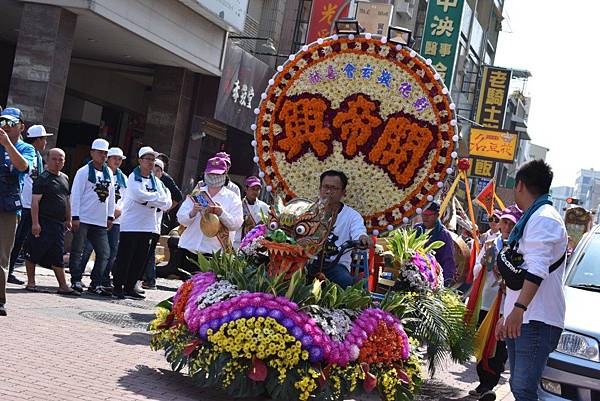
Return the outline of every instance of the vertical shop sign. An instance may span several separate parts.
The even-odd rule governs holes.
[[[512,71],[507,69],[489,66],[484,66],[483,75],[479,95],[479,99],[476,116],[476,121],[480,124],[487,128],[498,129],[502,129],[503,127],[508,98],[510,81],[511,81]]]
[[[458,47],[464,0],[429,0],[427,10],[426,18],[420,52],[423,57],[432,59],[432,65],[443,79],[446,85],[450,90],[452,87],[454,68],[458,51]]]

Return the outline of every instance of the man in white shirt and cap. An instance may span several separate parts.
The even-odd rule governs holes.
[[[235,238],[235,232],[242,226],[243,216],[241,199],[237,194],[224,187],[228,168],[225,161],[217,156],[208,160],[204,175],[204,186],[198,188],[184,201],[177,214],[178,221],[187,228],[180,237],[179,246],[184,252],[183,270],[192,271],[197,269],[187,258],[196,259],[199,253],[209,257],[215,252],[220,251],[229,252],[233,249],[232,244]]]
[[[47,142],[47,137],[54,135],[46,132],[44,125],[33,125],[27,131],[25,141],[34,147],[36,156],[33,160],[33,164],[24,178],[24,184],[21,196],[22,209],[13,247],[10,257],[8,282],[14,284],[24,284],[13,274],[16,261],[22,249],[24,243],[31,230],[32,221],[31,216],[32,190],[33,182],[44,170],[44,165],[41,152],[44,152]]]
[[[102,278],[110,256],[110,250],[107,230],[111,229],[114,218],[115,204],[115,188],[113,184],[113,173],[106,164],[109,147],[108,141],[99,138],[93,141],[90,153],[91,160],[77,171],[71,189],[71,197],[73,236],[71,247],[69,266],[72,288],[78,292],[83,292],[82,278],[85,266],[82,266],[82,253],[86,238],[90,241],[93,247],[96,257],[91,275],[91,283],[88,290],[97,295],[110,296],[110,292],[102,288]]]
[[[245,181],[245,196],[242,200],[242,204],[244,219],[242,227],[237,231],[234,246],[237,250],[241,241],[249,231],[253,229],[257,225],[261,223],[263,216],[269,217],[269,205],[257,198],[259,195],[262,188],[262,184],[259,178],[254,176],[250,176]]]
[[[135,285],[143,273],[149,253],[152,238],[157,229],[157,215],[160,211],[169,209],[172,204],[170,193],[158,177],[154,173],[155,162],[158,153],[148,146],[144,146],[138,152],[138,158],[139,164],[129,176],[127,182],[127,197],[122,210],[120,236],[117,257],[113,273],[113,296],[120,300],[126,297],[137,299],[144,299],[142,295],[135,291]]]

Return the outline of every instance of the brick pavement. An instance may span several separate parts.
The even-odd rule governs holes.
[[[145,332],[145,325],[153,318],[153,304],[172,295],[178,283],[159,279],[159,291],[147,291],[148,301],[119,301],[87,295],[79,299],[59,296],[54,293],[56,284],[51,271],[38,268],[38,285],[48,292],[33,293],[25,291],[22,286],[8,285],[8,318],[0,318],[0,354],[3,367],[0,371],[0,401],[25,400],[89,400],[93,401],[112,400],[182,400],[222,401],[230,399],[215,391],[206,391],[193,386],[191,379],[181,374],[171,372],[168,364],[161,353],[151,351],[148,345],[150,336]],[[419,400],[475,400],[467,394],[476,377],[470,362],[464,366],[452,364],[428,381]],[[504,383],[498,390],[498,400],[513,401]],[[367,395],[354,398],[361,401],[371,401],[379,398]],[[23,267],[17,268],[17,275],[24,280]]]

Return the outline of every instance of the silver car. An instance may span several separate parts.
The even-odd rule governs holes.
[[[566,312],[565,327],[556,350],[550,354],[540,385],[540,400],[557,400],[600,401],[600,352],[599,348],[600,336],[600,226],[596,226],[581,241],[569,261],[565,282]]]

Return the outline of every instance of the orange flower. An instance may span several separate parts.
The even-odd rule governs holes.
[[[183,321],[184,317],[184,312],[190,293],[193,288],[193,284],[191,280],[189,280],[182,284],[181,289],[180,296],[177,302],[173,305],[172,312],[176,317],[179,320]]]
[[[393,328],[380,320],[377,328],[365,342],[360,350],[359,361],[370,364],[375,363],[392,363],[402,360],[402,349],[404,346],[403,340]]]

